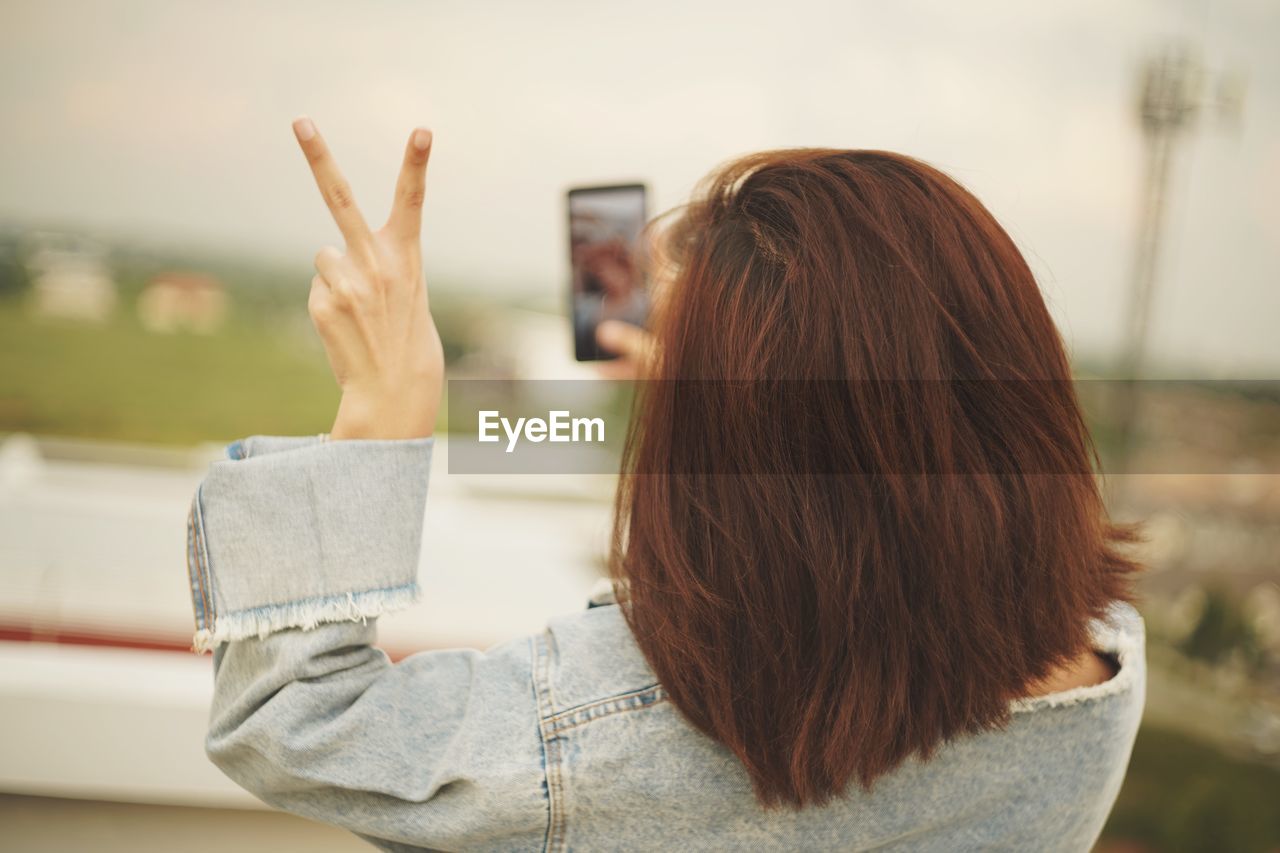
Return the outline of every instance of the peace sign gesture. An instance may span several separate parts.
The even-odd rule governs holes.
[[[293,123],[294,132],[311,168],[320,192],[343,236],[345,251],[328,245],[317,252],[308,309],[343,395],[330,437],[334,439],[371,438],[387,440],[432,436],[443,385],[443,350],[429,309],[421,262],[421,216],[427,163],[433,142],[430,130],[415,128],[407,144],[390,216],[384,227],[372,232],[356,203],[351,189],[311,119],[302,116]]]

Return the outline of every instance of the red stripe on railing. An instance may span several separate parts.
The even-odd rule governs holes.
[[[116,634],[40,629],[26,626],[0,625],[0,641],[13,642],[47,643],[65,645],[150,651],[193,653],[190,642],[173,639],[149,638]],[[386,651],[392,661],[398,661],[414,652]]]

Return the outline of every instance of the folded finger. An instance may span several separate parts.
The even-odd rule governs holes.
[[[341,251],[332,246],[326,246],[319,250],[314,259],[314,266],[318,274],[330,282],[337,281],[344,277],[343,263],[344,257]]]

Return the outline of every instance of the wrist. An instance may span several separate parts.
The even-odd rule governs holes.
[[[344,393],[329,435],[331,440],[363,439],[408,439],[430,437],[434,434],[435,411],[422,404],[412,405],[369,400]]]

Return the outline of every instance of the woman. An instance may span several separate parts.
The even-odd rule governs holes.
[[[384,849],[753,849],[1088,850],[1098,835],[1122,780],[1145,699],[1144,631],[1129,582],[1137,566],[1119,550],[1136,535],[1106,520],[1062,344],[1024,260],[991,215],[960,186],[924,163],[882,151],[799,150],[758,153],[716,171],[659,242],[665,257],[653,345],[635,329],[602,326],[602,341],[646,371],[619,492],[611,586],[580,612],[551,619],[546,631],[486,650],[431,650],[393,664],[374,646],[376,616],[414,601],[423,504],[444,366],[422,281],[418,232],[430,133],[412,133],[388,224],[372,232],[313,123],[300,118],[294,130],[347,245],[319,252],[308,306],[344,393],[327,437],[248,437],[212,466],[194,498],[188,539],[198,650],[212,649],[217,680],[206,751],[217,766],[269,805],[342,826]]]

